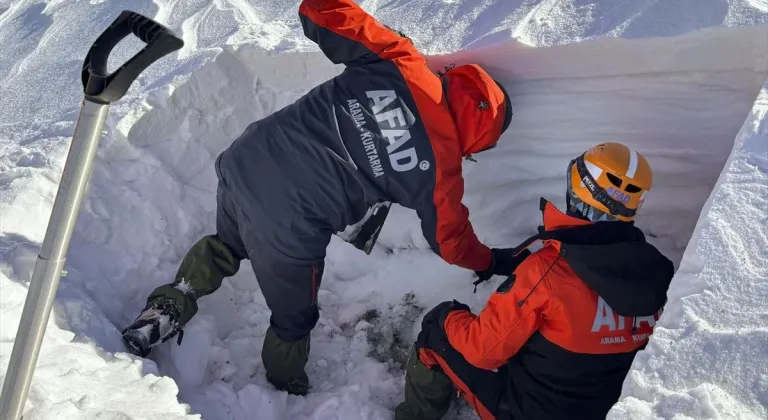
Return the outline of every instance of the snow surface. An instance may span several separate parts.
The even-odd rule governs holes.
[[[214,157],[253,120],[280,108],[338,72],[301,34],[296,14],[297,1],[134,1],[0,1],[0,99],[0,338],[0,366],[7,366],[37,248],[42,240],[79,106],[79,67],[90,43],[124,7],[153,16],[185,37],[185,49],[148,69],[123,100],[113,105],[76,230],[28,402],[25,419],[245,419],[258,415],[260,419],[385,419],[402,397],[402,361],[424,310],[443,300],[457,298],[479,311],[500,277],[472,292],[471,272],[447,265],[430,252],[412,212],[395,206],[371,257],[338,240],[329,245],[326,275],[320,291],[321,320],[314,332],[308,372],[314,390],[305,399],[276,392],[265,381],[259,355],[269,313],[247,264],[216,293],[200,301],[200,312],[187,327],[182,347],[170,342],[145,361],[125,354],[118,332],[138,314],[147,293],[157,285],[170,281],[184,252],[198,237],[214,229]],[[435,70],[450,63],[479,62],[510,88],[516,116],[500,147],[465,166],[468,206],[480,238],[491,246],[513,245],[533,232],[540,220],[536,205],[541,195],[562,206],[565,166],[569,159],[601,140],[622,140],[646,155],[655,169],[657,183],[637,223],[680,269],[669,293],[670,302],[647,351],[640,353],[610,419],[714,418],[763,419],[768,415],[767,321],[763,303],[768,295],[767,220],[768,134],[765,91],[754,101],[768,74],[768,28],[693,30],[714,26],[748,26],[768,21],[768,3],[759,0],[705,1],[606,0],[600,1],[522,1],[394,0],[361,3],[383,21],[408,33],[425,53],[461,52],[429,59]],[[126,42],[110,61],[121,62],[137,49],[138,42]],[[460,406],[456,417],[475,418],[465,406]]]

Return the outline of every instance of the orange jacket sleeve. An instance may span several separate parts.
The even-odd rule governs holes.
[[[422,223],[422,230],[426,238],[435,252],[450,264],[477,271],[487,270],[491,260],[491,250],[485,245],[479,241],[469,220],[469,212],[462,202],[464,191],[464,180],[461,173],[460,157],[455,158],[457,163],[446,161],[452,154],[438,150],[442,145],[437,142],[433,142],[438,169],[436,174],[435,187],[433,194],[433,205],[417,211]],[[439,159],[442,155],[447,158]]]
[[[299,15],[305,36],[317,44],[323,52],[333,63],[351,66],[367,64],[381,60],[392,60],[406,56],[419,54],[409,39],[400,35],[386,27],[365,11],[352,0],[303,0],[299,8]]]
[[[469,311],[453,311],[445,319],[444,328],[450,344],[471,364],[481,369],[492,370],[504,365],[526,342],[538,329],[543,315],[552,301],[550,289],[546,279],[539,282],[549,266],[539,254],[532,254],[516,269],[514,284],[506,291],[503,285],[489,298],[487,306],[476,316]]]

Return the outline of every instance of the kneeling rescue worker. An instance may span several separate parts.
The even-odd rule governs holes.
[[[463,199],[462,158],[494,147],[511,122],[512,110],[506,90],[478,65],[465,64],[439,75],[432,72],[409,38],[379,23],[352,0],[302,0],[298,14],[305,33],[333,63],[346,66],[341,74],[319,85],[293,103],[251,124],[214,162],[218,179],[216,219],[216,233],[200,238],[187,252],[172,283],[159,286],[149,295],[144,310],[122,334],[127,346],[135,355],[147,356],[152,348],[178,335],[180,345],[184,327],[197,311],[197,300],[219,289],[224,278],[237,274],[242,260],[249,259],[271,314],[261,354],[267,379],[278,389],[301,395],[308,393],[309,382],[305,369],[310,349],[310,334],[319,319],[317,294],[323,278],[326,249],[333,235],[362,223],[375,207],[390,202],[415,210],[422,222],[423,233],[434,251],[447,262],[476,272],[481,279],[506,272],[512,253],[489,249],[475,236]],[[383,220],[359,243],[361,249],[370,249]]]
[[[567,170],[566,214],[542,198],[543,224],[536,235],[522,243],[517,249],[522,261],[497,288],[480,314],[475,316],[467,305],[454,301],[441,303],[427,313],[422,322],[422,329],[408,359],[406,370],[405,401],[396,408],[396,420],[430,420],[442,418],[449,408],[454,395],[462,393],[482,419],[560,420],[603,420],[620,395],[622,385],[636,353],[645,346],[666,301],[666,294],[674,272],[673,263],[648,242],[633,220],[652,184],[652,168],[643,156],[620,143],[604,143],[590,149],[570,163]]]

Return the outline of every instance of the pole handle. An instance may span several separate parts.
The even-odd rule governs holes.
[[[90,49],[83,63],[82,76],[85,98],[90,101],[102,104],[108,104],[122,98],[132,84],[145,69],[164,56],[183,47],[183,40],[174,35],[168,28],[153,20],[135,12],[124,10],[118,17],[96,40]],[[137,36],[140,40],[147,44],[144,48],[111,74],[106,73],[109,56],[116,45],[130,34]]]

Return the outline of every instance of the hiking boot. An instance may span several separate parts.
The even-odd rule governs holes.
[[[431,369],[420,361],[416,352],[412,347],[406,366],[405,395],[405,401],[397,406],[395,410],[395,420],[435,420],[442,419],[448,411],[455,396],[456,391],[452,382],[439,368]]]
[[[291,342],[283,340],[277,336],[270,326],[266,334],[262,350],[262,359],[266,372],[267,380],[277,389],[295,395],[306,395],[309,389],[308,377],[304,369],[308,361],[308,356],[310,349],[310,339],[309,335],[300,340]]]
[[[122,331],[123,340],[128,350],[133,354],[140,357],[145,357],[150,353],[151,348],[163,343],[179,333],[178,343],[180,344],[183,337],[183,332],[179,323],[180,309],[176,301],[167,297],[159,297],[150,301],[133,323]]]

